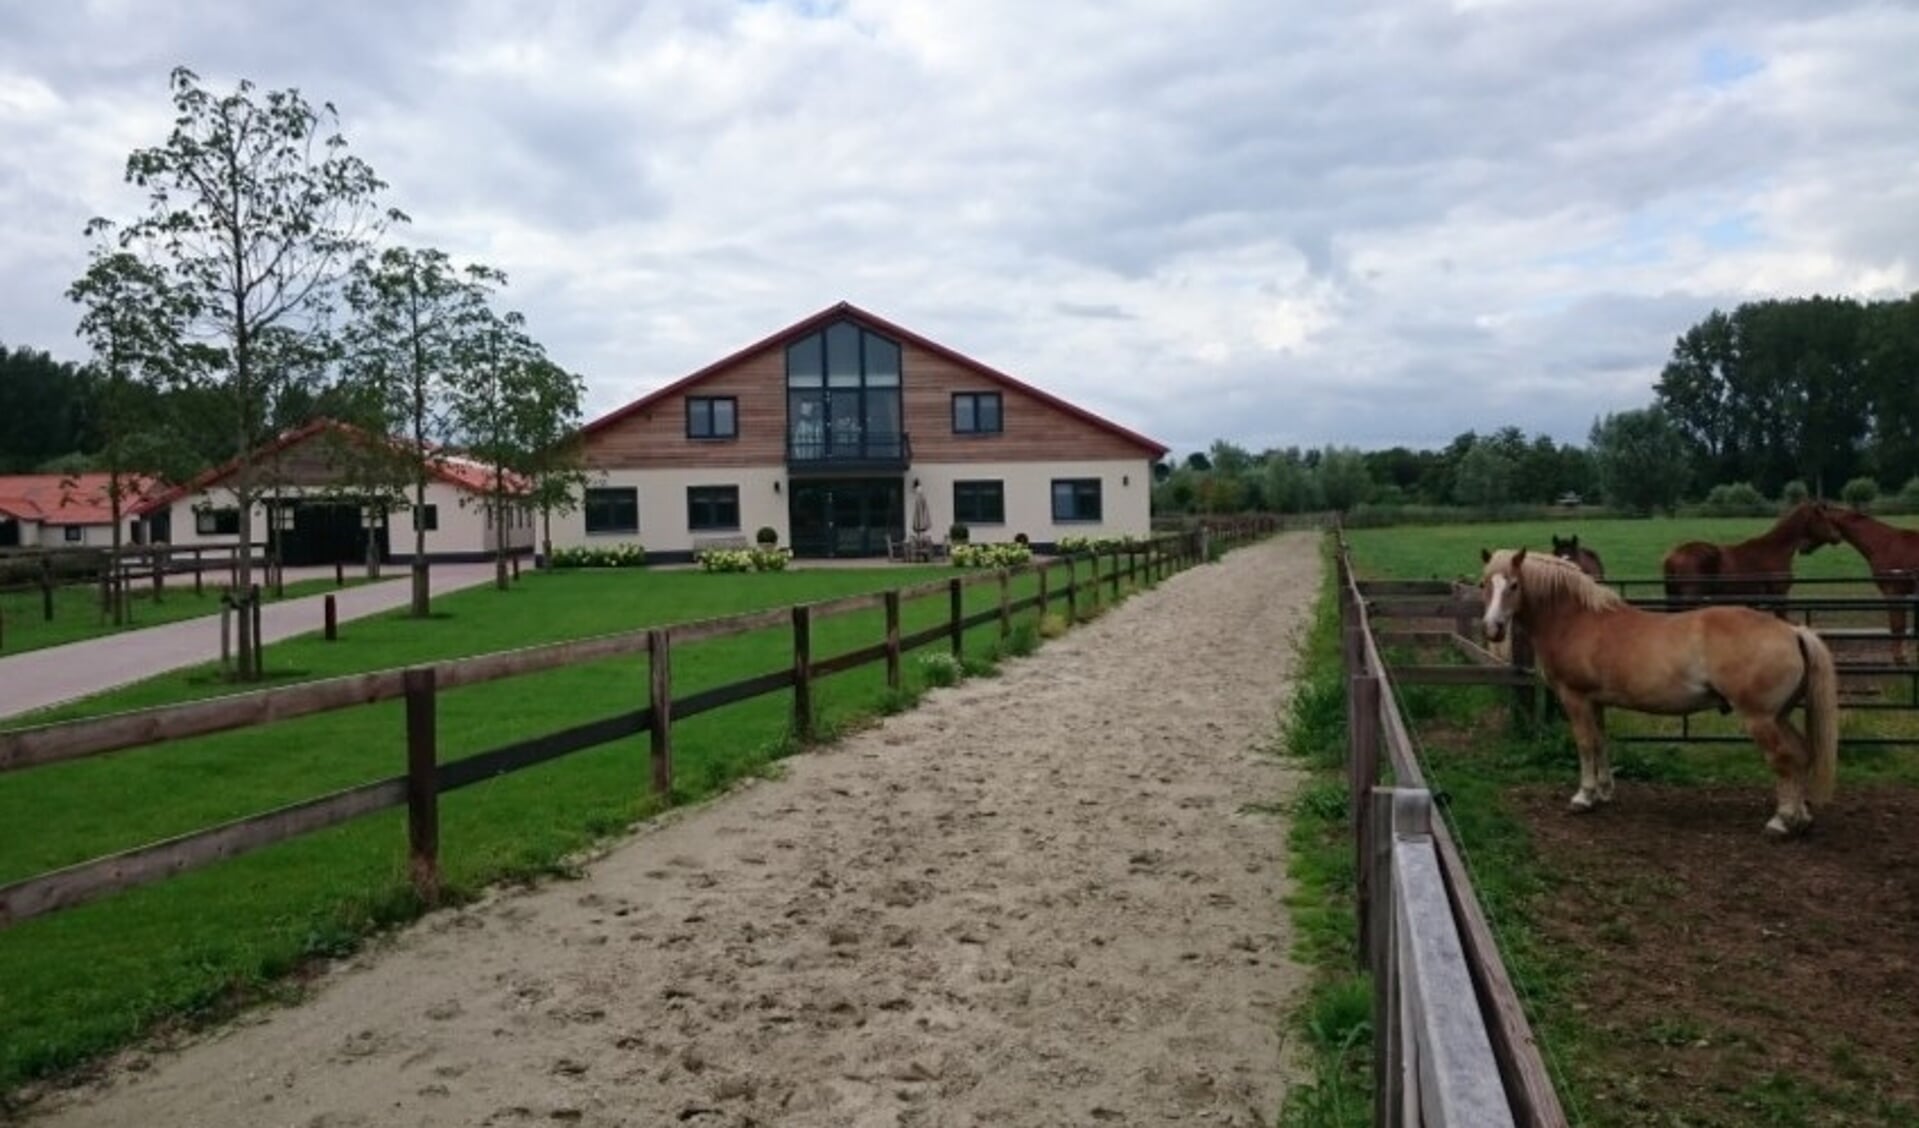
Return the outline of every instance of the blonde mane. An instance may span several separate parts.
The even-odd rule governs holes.
[[[1521,565],[1520,578],[1523,593],[1527,598],[1548,601],[1567,598],[1586,610],[1601,611],[1626,606],[1624,598],[1613,589],[1596,582],[1579,568],[1575,562],[1545,553],[1528,552]],[[1494,563],[1504,569],[1510,567],[1511,550],[1501,550],[1495,557]]]

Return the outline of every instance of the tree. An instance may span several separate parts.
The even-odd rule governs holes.
[[[183,326],[191,310],[157,269],[134,255],[100,243],[93,249],[87,271],[67,289],[68,298],[84,307],[76,333],[86,339],[94,354],[92,402],[103,442],[99,461],[107,474],[114,575],[124,547],[124,511],[135,495],[133,469],[181,471],[177,447],[152,408],[159,386],[182,362]],[[120,584],[109,585],[108,612],[116,625],[124,623],[127,609]],[[106,227],[90,224],[91,234],[106,234]]]
[[[569,512],[582,498],[588,480],[577,435],[581,419],[585,392],[583,379],[543,357],[530,374],[530,382],[523,406],[523,437],[530,447],[523,474],[530,489],[530,502],[541,514],[541,559],[551,561],[550,521],[552,514]]]
[[[1318,493],[1328,507],[1340,512],[1346,512],[1371,498],[1372,484],[1363,455],[1355,448],[1326,447],[1321,455],[1317,469]]]
[[[252,512],[261,488],[251,454],[263,438],[269,374],[262,370],[261,339],[276,327],[299,337],[323,333],[333,294],[344,273],[385,226],[406,217],[376,206],[385,185],[362,160],[347,153],[333,105],[312,106],[294,88],[256,96],[253,84],[242,80],[231,94],[214,95],[187,68],[176,68],[169,77],[176,122],[164,145],[134,151],[126,161],[125,180],[147,190],[148,211],[121,231],[122,249],[144,256],[161,273],[189,312],[186,334],[213,347],[210,364],[179,376],[214,389],[238,463],[231,481],[239,516],[239,582],[243,590],[251,584]],[[244,678],[254,669],[250,616],[242,615],[236,656]]]
[[[1317,476],[1306,468],[1297,450],[1276,453],[1268,458],[1266,464],[1264,490],[1269,507],[1279,512],[1292,513],[1318,510],[1322,504]]]
[[[357,478],[375,495],[410,490],[414,522],[411,615],[424,618],[431,612],[425,560],[425,493],[448,430],[454,385],[475,346],[471,338],[487,325],[489,300],[506,277],[494,269],[476,264],[459,269],[441,250],[394,247],[356,265],[345,294],[354,316],[347,330],[346,365],[374,418],[368,425],[382,437],[404,435],[408,442],[366,444]]]
[[[0,473],[26,472],[54,458],[84,452],[95,443],[86,431],[84,378],[76,365],[54,360],[48,353],[28,348],[0,346]]]
[[[1589,443],[1599,487],[1608,504],[1643,512],[1676,506],[1687,480],[1688,449],[1684,436],[1660,408],[1655,407],[1607,415],[1592,426]]]
[[[507,590],[510,516],[523,492],[519,472],[530,465],[536,440],[530,434],[534,383],[543,372],[557,370],[547,362],[542,348],[525,333],[523,316],[515,311],[500,316],[484,310],[464,332],[458,373],[451,386],[451,418],[465,446],[488,469],[488,487],[483,500],[494,533],[497,588]]]
[[[1483,442],[1477,444],[1463,456],[1455,470],[1455,497],[1461,504],[1487,510],[1504,506],[1512,500],[1518,467],[1515,461],[1492,444]]]

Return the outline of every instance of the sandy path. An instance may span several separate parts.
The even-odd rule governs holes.
[[[1281,821],[1245,808],[1286,795],[1294,778],[1268,751],[1319,572],[1316,536],[1291,534],[1179,576],[993,677],[932,694],[919,709],[786,765],[785,775],[658,821],[591,864],[587,876],[437,914],[323,977],[305,1004],[257,1012],[174,1052],[128,1055],[95,1086],[47,1098],[36,1121],[50,1125],[340,1126],[353,1125],[869,1125],[1270,1124],[1286,1088],[1281,1019],[1304,975],[1289,962]]]

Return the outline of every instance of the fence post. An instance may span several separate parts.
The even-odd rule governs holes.
[[[883,594],[885,615],[885,654],[887,683],[889,690],[898,691],[901,686],[900,592],[896,589],[887,591]]]
[[[203,595],[203,558],[196,554],[193,565],[194,589],[196,597]]]
[[[4,651],[5,639],[5,615],[4,608],[0,608],[0,651]]]
[[[335,560],[336,580],[336,587],[344,587],[344,566],[343,561]]]
[[[1109,570],[1109,577],[1113,603],[1117,603],[1121,596],[1121,588],[1119,566],[1120,551],[1118,546],[1114,546],[1110,551]]]
[[[1513,723],[1516,730],[1524,731],[1538,720],[1537,709],[1537,689],[1530,677],[1523,683],[1513,688]],[[1523,671],[1530,675],[1534,666],[1533,648],[1528,633],[1515,622],[1510,627],[1511,652],[1510,662],[1513,669]]]
[[[1457,637],[1473,642],[1472,617],[1467,608],[1465,594],[1470,588],[1463,584],[1456,582],[1452,585],[1452,598],[1454,610],[1454,629]]]
[[[671,737],[672,707],[672,688],[669,628],[656,628],[648,632],[647,645],[649,664],[649,740],[653,794],[663,799],[671,794],[673,779]]]
[[[41,581],[43,612],[43,617],[46,622],[54,621],[54,594],[51,556],[43,554],[41,558]]]
[[[1076,563],[1075,558],[1069,555],[1066,559],[1067,581],[1066,595],[1067,603],[1067,617],[1069,625],[1078,623],[1078,585],[1076,577]]]
[[[253,676],[257,679],[264,675],[264,663],[263,652],[261,590],[259,584],[253,584],[250,594],[250,610],[252,633],[252,652]]]
[[[408,823],[411,879],[417,895],[428,905],[437,902],[440,891],[438,848],[436,672],[432,666],[407,669],[403,675],[406,703]]]
[[[1376,922],[1370,919],[1371,869],[1368,852],[1372,850],[1370,791],[1379,779],[1381,686],[1375,674],[1349,676],[1348,718],[1349,732],[1348,779],[1349,789],[1349,812],[1354,838],[1355,911],[1358,926],[1360,963],[1364,967]]]
[[[519,555],[516,553],[510,555],[511,573],[511,579],[516,582],[520,579],[520,564]]]
[[[1049,577],[1050,565],[1042,564],[1037,568],[1038,584],[1038,619],[1043,620],[1047,614],[1050,596],[1049,589]]]
[[[1394,789],[1378,787],[1369,794],[1370,834],[1367,863],[1370,879],[1368,914],[1372,920],[1369,946],[1362,947],[1362,957],[1369,961],[1373,986],[1372,999],[1375,1092],[1373,1124],[1400,1126],[1403,1093],[1400,1016],[1400,979],[1395,969],[1398,943],[1392,874]]]
[[[960,579],[954,578],[948,581],[949,597],[949,631],[952,655],[957,659],[963,656],[963,587]]]
[[[794,686],[793,723],[795,731],[800,740],[810,742],[814,735],[814,719],[810,693],[811,671],[811,646],[810,642],[811,608],[805,604],[792,607],[794,663]]]
[[[221,594],[220,635],[221,668],[223,674],[231,672],[232,666],[231,643],[231,624],[234,607],[231,591]]]
[[[999,607],[999,635],[1003,640],[1011,634],[1011,619],[1009,585],[1010,577],[1008,570],[1002,567],[998,572],[997,580]]]
[[[330,593],[325,595],[323,602],[323,636],[325,641],[337,641],[337,612],[335,596]]]

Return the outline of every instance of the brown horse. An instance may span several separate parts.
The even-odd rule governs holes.
[[[1822,503],[1808,501],[1797,504],[1762,535],[1727,546],[1700,541],[1685,542],[1668,551],[1662,563],[1668,600],[1752,597],[1785,597],[1792,583],[1792,559],[1795,553],[1807,555],[1826,545],[1839,543],[1841,538]]]
[[[1597,580],[1603,580],[1604,576],[1603,564],[1598,554],[1589,548],[1581,546],[1578,534],[1563,540],[1556,535],[1552,536],[1552,556],[1571,561],[1587,575]]]
[[[1877,586],[1889,600],[1919,596],[1919,532],[1896,528],[1852,509],[1835,507],[1827,509],[1827,516],[1843,538],[1865,557]],[[1894,664],[1904,664],[1904,635],[1906,627],[1906,611],[1903,604],[1895,603],[1888,610]]]
[[[1500,640],[1514,621],[1530,635],[1539,671],[1565,708],[1580,752],[1580,785],[1570,804],[1579,812],[1612,799],[1613,780],[1603,734],[1603,707],[1610,705],[1653,714],[1681,715],[1709,708],[1737,713],[1750,737],[1762,748],[1776,776],[1776,811],[1764,829],[1773,836],[1791,835],[1811,825],[1807,799],[1825,803],[1832,794],[1836,773],[1839,724],[1836,671],[1830,651],[1814,632],[1748,608],[1723,605],[1664,615],[1640,610],[1569,563],[1550,556],[1528,555],[1525,548],[1486,553],[1481,579],[1486,637]],[[1810,743],[1789,721],[1789,710],[1803,698]]]

